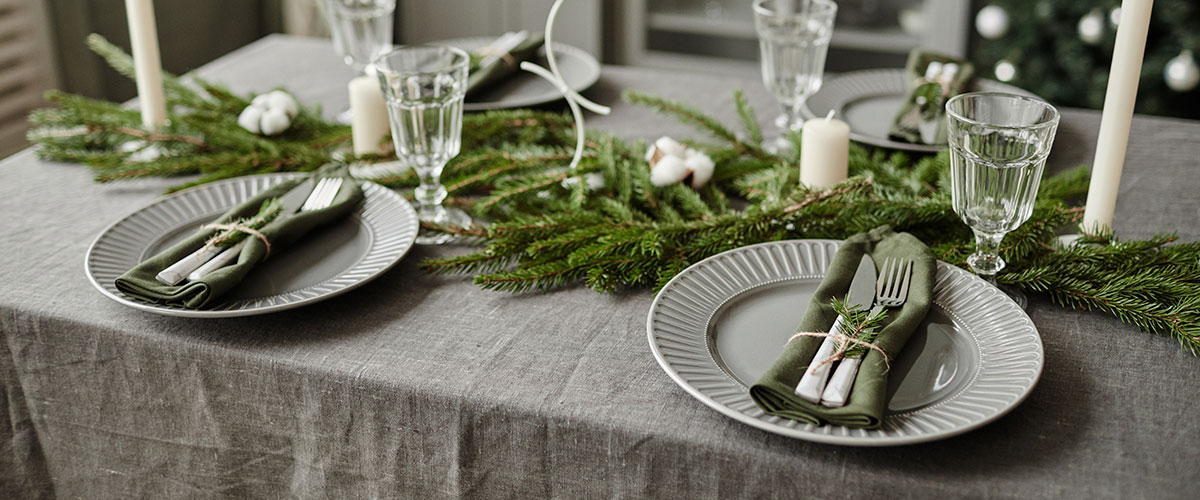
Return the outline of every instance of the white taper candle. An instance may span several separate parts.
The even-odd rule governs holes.
[[[144,128],[153,129],[164,126],[167,121],[167,113],[162,81],[162,70],[155,18],[152,0],[126,0],[126,8],[133,56],[136,74],[136,83]]]
[[[1104,103],[1095,156],[1091,172],[1091,180],[1082,224],[1084,231],[1111,228],[1130,131],[1152,8],[1153,0],[1123,0],[1120,22],[1117,31],[1106,96]]]

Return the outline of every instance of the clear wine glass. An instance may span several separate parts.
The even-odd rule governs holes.
[[[975,233],[976,251],[966,262],[977,274],[994,283],[995,276],[1006,264],[999,254],[1000,243],[1005,234],[1015,229],[1030,217],[1048,154],[1051,149],[1059,120],[1059,112],[1048,103],[1034,98],[1010,94],[985,92],[961,94],[950,99],[946,104],[949,143],[953,209]]]
[[[332,40],[337,53],[343,57],[345,63],[360,75],[364,74],[373,57],[380,52],[392,46],[394,19],[396,0],[323,0],[326,14],[329,22]],[[350,123],[350,111],[347,109],[338,114],[338,120],[346,124]]]
[[[439,181],[445,164],[459,153],[461,145],[462,116],[469,62],[469,54],[457,48],[440,46],[417,45],[396,47],[375,57],[373,64],[387,104],[393,141],[398,158],[414,168],[421,184],[415,189],[419,220],[439,225],[465,227],[471,224],[471,218],[461,210],[441,206],[448,193]],[[445,233],[422,230],[417,237],[418,244],[442,244],[453,238]]]
[[[753,4],[755,23],[760,45],[762,75],[765,86],[776,96],[784,112],[775,120],[781,134],[767,145],[772,151],[787,151],[792,149],[787,137],[789,131],[800,131],[804,122],[800,111],[806,99],[821,88],[826,57],[837,11],[837,4],[830,0],[755,0]]]

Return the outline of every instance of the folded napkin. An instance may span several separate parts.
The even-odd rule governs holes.
[[[116,285],[123,293],[150,302],[196,309],[204,307],[240,283],[263,258],[266,253],[266,245],[256,237],[247,237],[248,242],[235,262],[213,271],[200,280],[184,282],[178,285],[165,285],[154,278],[159,272],[201,247],[214,232],[210,229],[201,229],[185,240],[148,259],[117,278]],[[337,176],[346,177],[332,205],[323,209],[281,216],[259,229],[271,243],[271,255],[276,255],[312,229],[345,216],[358,206],[364,196],[357,182],[349,178],[347,170],[342,167],[333,169],[325,168],[311,175],[314,179]],[[262,192],[221,216],[216,222],[227,222],[255,215],[264,201],[281,196],[306,179],[302,177],[284,182]]]
[[[908,80],[908,91],[889,131],[889,139],[917,144],[945,144],[947,140],[944,105],[947,100],[965,90],[974,76],[974,68],[971,63],[951,57],[914,49],[910,54],[906,66],[906,76]]]
[[[501,57],[493,64],[481,68],[473,64],[468,78],[466,95],[468,99],[475,97],[503,81],[518,71],[521,62],[535,58],[544,41],[543,35],[537,34],[530,34],[527,38],[507,53],[507,58],[500,54],[494,54]],[[481,59],[486,58],[487,54],[476,53],[475,56]]]
[[[913,268],[908,297],[903,307],[888,309],[884,327],[873,343],[894,360],[915,329],[920,325],[929,309],[936,270],[936,260],[928,248],[920,241],[908,233],[894,233],[890,227],[885,226],[850,237],[841,245],[823,280],[812,298],[798,332],[828,332],[837,317],[831,305],[831,298],[844,298],[863,255],[870,254],[879,269],[888,257],[913,259]],[[872,429],[880,426],[887,402],[888,364],[879,352],[870,349],[863,359],[846,405],[839,408],[830,408],[809,402],[793,394],[797,384],[811,362],[820,362],[812,359],[824,338],[818,337],[797,337],[784,346],[782,353],[768,370],[750,389],[750,396],[766,413],[818,425],[829,424]]]

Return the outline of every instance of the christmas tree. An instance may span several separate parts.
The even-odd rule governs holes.
[[[1121,0],[985,0],[977,3],[971,55],[982,76],[1007,82],[1028,90],[1058,105],[1100,109],[1103,103],[1116,31],[1120,16]],[[1193,0],[1155,0],[1140,81],[1136,112],[1190,118],[1200,118],[1200,69],[1195,56],[1200,52],[1200,4]]]

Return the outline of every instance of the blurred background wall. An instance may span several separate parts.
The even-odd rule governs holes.
[[[967,58],[976,63],[980,76],[1007,81],[1038,94],[1059,105],[1097,108],[1102,104],[1120,0],[840,0],[837,24],[828,61],[829,73],[865,68],[902,66],[907,52],[918,47]],[[608,63],[670,68],[758,77],[758,51],[749,0],[570,0],[559,17],[559,41],[583,48]],[[128,47],[124,0],[0,0],[0,158],[24,146],[24,116],[39,103],[42,90],[55,87],[90,96],[121,100],[134,96],[134,87],[87,50],[83,40],[88,33],[100,33],[118,45]],[[181,74],[273,32],[327,38],[328,30],[318,0],[155,0],[164,67]],[[1200,119],[1200,75],[1195,54],[1200,53],[1200,3],[1196,0],[1156,0],[1142,77],[1137,112]],[[516,29],[542,29],[551,0],[396,0],[396,43],[411,43],[466,36],[493,35]]]

